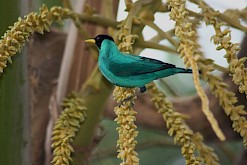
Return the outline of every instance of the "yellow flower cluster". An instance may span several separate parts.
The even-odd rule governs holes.
[[[212,75],[209,76],[202,79],[207,80],[211,91],[219,100],[220,104],[223,108],[225,112],[230,118],[233,123],[232,126],[236,132],[240,133],[241,137],[243,137],[243,142],[246,148],[247,146],[247,122],[245,117],[244,117],[247,113],[245,110],[243,105],[235,105],[238,101],[238,100],[234,93],[229,91],[228,90],[228,85],[222,81],[222,80],[220,77]]]
[[[178,113],[179,112],[174,112],[172,104],[165,99],[165,95],[159,91],[158,90],[156,86],[153,83],[148,85],[148,90],[152,96],[152,102],[154,103],[155,107],[158,111],[158,113],[162,115],[166,124],[168,131],[169,136],[174,136],[174,140],[175,144],[181,145],[182,147],[181,151],[186,161],[186,164],[194,165],[198,165],[202,162],[201,161],[200,157],[196,157],[196,147],[192,140],[193,135],[193,131],[189,129],[189,127],[184,123],[182,114]]]
[[[180,53],[181,57],[183,57],[186,67],[192,66],[191,67],[193,70],[193,77],[195,85],[195,87],[202,101],[202,110],[204,114],[205,114],[213,129],[216,134],[219,138],[221,140],[225,140],[225,137],[219,126],[217,121],[210,110],[209,109],[209,102],[207,97],[201,85],[200,84],[199,73],[198,69],[197,60],[200,59],[200,55],[198,49],[197,44],[194,39],[194,37],[196,33],[192,28],[192,23],[189,22],[188,17],[188,11],[185,10],[185,5],[186,1],[184,0],[169,0],[168,3],[171,10],[170,15],[171,19],[173,19],[176,23],[175,32],[176,36],[178,36],[180,40],[180,44],[178,50]]]
[[[138,136],[138,131],[136,131],[137,125],[136,127],[135,123],[136,117],[135,119],[136,111],[133,110],[134,101],[135,97],[131,98],[133,95],[135,89],[133,88],[128,88],[116,87],[113,94],[118,103],[121,103],[121,105],[114,108],[114,111],[117,116],[115,120],[119,126],[117,129],[119,135],[119,139],[117,142],[117,146],[119,147],[118,152],[118,158],[122,159],[123,160],[122,165],[135,165],[139,164],[139,160],[137,152],[134,150],[137,143],[138,142],[134,139]],[[130,99],[127,101],[121,102],[126,99]]]
[[[196,146],[197,151],[199,152],[200,156],[204,161],[204,164],[207,165],[219,165],[219,159],[218,157],[214,152],[213,148],[212,148],[208,146],[203,143],[203,136],[199,133],[195,133],[194,135],[193,133],[192,141]]]
[[[241,81],[246,81],[246,75],[242,72],[246,72],[246,67],[245,69],[243,63],[245,60],[245,58],[238,60],[235,55],[239,49],[238,44],[234,44],[230,43],[230,31],[227,29],[223,31],[219,28],[224,24],[217,19],[218,13],[201,1],[200,1],[199,5],[202,9],[204,17],[206,23],[214,25],[216,33],[216,35],[212,37],[215,43],[219,45],[218,49],[222,49],[222,48],[226,49],[227,54],[226,56],[230,65],[230,70],[233,74],[233,80],[238,82],[243,85],[239,85],[241,90],[245,83],[241,83]],[[225,112],[230,118],[233,123],[232,126],[243,138],[243,142],[246,148],[247,146],[247,119],[243,116],[247,114],[242,105],[234,105],[239,101],[233,92],[228,91],[228,85],[222,81],[222,79],[216,76],[212,75],[208,75],[203,77],[204,80],[207,81],[213,94],[219,99],[220,104],[223,108]],[[205,64],[203,68],[206,68]]]
[[[174,142],[177,144],[182,146],[182,153],[186,161],[186,164],[199,164],[203,162],[206,164],[219,165],[219,160],[213,149],[204,144],[202,135],[199,133],[193,133],[193,132],[186,124],[183,119],[183,115],[177,112],[174,112],[172,104],[165,99],[165,95],[159,91],[158,90],[154,83],[148,85],[148,90],[152,96],[152,102],[154,103],[155,107],[162,116],[163,117],[166,124],[168,131],[169,136],[174,136]],[[198,157],[195,156],[197,152],[196,153],[197,150],[199,154]]]
[[[7,61],[11,61],[11,57],[17,53],[20,52],[25,43],[28,39],[28,38],[32,33],[37,32],[43,34],[44,31],[49,31],[49,27],[53,21],[61,22],[61,20],[70,17],[73,19],[76,19],[76,16],[71,13],[70,10],[59,7],[54,7],[49,10],[48,9],[44,4],[40,9],[38,14],[33,12],[25,16],[24,19],[19,18],[17,22],[14,23],[14,25],[9,27],[10,29],[6,31],[6,32],[0,41],[0,73],[2,73],[4,68],[7,66]]]
[[[244,67],[244,64],[247,58],[247,57],[244,57],[240,59],[237,58],[236,55],[240,49],[239,44],[240,43],[232,43],[231,40],[231,32],[229,28],[225,28],[224,30],[221,29],[224,24],[218,17],[219,13],[215,11],[204,3],[200,1],[200,5],[199,5],[202,9],[204,17],[204,19],[207,25],[208,24],[213,25],[216,34],[212,37],[214,44],[218,46],[217,49],[218,50],[224,49],[226,51],[226,55],[224,56],[227,60],[229,64],[229,70],[232,76],[233,76],[233,80],[236,85],[239,85],[239,92],[247,94],[247,68]]]
[[[128,34],[128,33],[130,29],[126,29],[125,25],[125,21],[123,21],[118,27],[120,28],[118,32],[117,33],[118,40],[121,41],[118,45],[119,50],[123,51],[121,52],[129,53],[133,52],[133,48],[132,45],[133,45],[136,38],[138,38],[138,36],[136,35]]]
[[[52,136],[52,148],[54,148],[53,154],[54,156],[52,162],[55,165],[60,165],[62,164],[69,165],[69,162],[72,161],[71,155],[74,150],[72,145],[70,144],[72,143],[76,133],[79,129],[81,125],[81,123],[85,121],[86,115],[86,107],[85,107],[82,99],[74,95],[70,95],[67,99],[64,100],[63,105],[64,110],[57,120],[53,129]]]

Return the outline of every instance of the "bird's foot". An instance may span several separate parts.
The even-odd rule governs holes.
[[[132,95],[119,102],[117,105],[120,107],[122,105],[123,105],[124,102],[126,102],[130,101],[137,96],[136,95],[135,93],[134,95]],[[131,103],[131,107],[135,106],[134,105],[134,103],[133,102],[129,102]]]
[[[123,103],[131,100],[141,94],[145,92],[146,91],[146,87],[144,86],[142,87],[140,87],[140,93],[139,94],[135,94],[128,97],[118,103],[119,108],[122,104],[123,106]],[[131,104],[132,108],[134,105],[132,101],[131,103],[132,105]]]

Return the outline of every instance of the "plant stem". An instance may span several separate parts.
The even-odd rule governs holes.
[[[228,24],[233,27],[241,30],[245,32],[247,32],[247,28],[242,25],[236,20],[232,19],[225,15],[221,13],[217,13],[219,14],[218,16],[220,19]],[[203,16],[199,14],[192,11],[190,11],[188,10],[190,14],[194,16],[199,18],[203,18]],[[198,5],[199,5],[199,4],[198,0],[189,0],[192,2]],[[208,6],[205,2],[204,4]]]
[[[118,23],[119,22],[113,21],[111,20],[101,16],[97,15],[80,14],[77,14],[81,22],[88,22],[88,23],[100,25],[104,27],[112,27],[116,29],[117,29]]]
[[[158,34],[162,37],[166,39],[176,48],[178,48],[179,45],[177,41],[172,38],[169,34],[165,32],[155,24],[154,23],[150,21],[148,23],[146,20],[145,24],[149,26],[158,32]]]
[[[1,75],[0,82],[0,147],[0,164],[11,165],[29,165],[31,161],[30,150],[30,142],[31,144],[30,135],[30,116],[28,94],[28,88],[27,65],[27,57],[25,49],[20,55],[15,56],[13,62],[10,66],[5,69],[5,73]],[[6,30],[18,17],[21,13],[21,9],[18,5],[22,1],[10,0],[8,1],[0,1],[0,9],[1,11],[0,16],[1,24],[0,29],[0,33],[3,34]]]
[[[158,44],[153,42],[141,40],[137,39],[136,45],[140,47],[147,48],[155,49],[169,52],[173,53],[177,53],[177,52],[176,50],[163,45]]]

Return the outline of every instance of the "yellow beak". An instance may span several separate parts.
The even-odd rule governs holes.
[[[95,43],[95,39],[88,39],[83,42],[94,43]]]

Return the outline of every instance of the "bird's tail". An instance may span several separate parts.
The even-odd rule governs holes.
[[[177,73],[192,73],[192,69],[187,69],[181,68],[177,68]]]
[[[176,68],[178,69],[177,72],[178,73],[192,73],[192,69],[188,69],[180,68]],[[199,74],[201,74],[201,71],[199,69]]]

